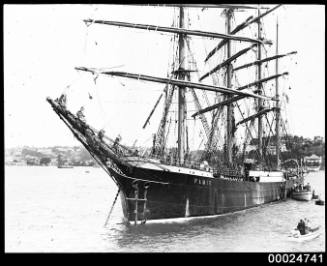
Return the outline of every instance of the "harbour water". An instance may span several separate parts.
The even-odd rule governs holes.
[[[107,174],[100,168],[78,167],[67,169],[59,169],[55,167],[21,166],[5,166],[5,252],[12,252],[318,252],[325,251],[325,206],[314,205],[314,201],[308,202],[301,202],[290,199],[278,203],[270,204],[228,215],[207,219],[191,220],[183,223],[149,224],[135,227],[122,224],[122,211],[119,197],[107,226],[103,226],[117,191],[116,186]],[[322,225],[322,234],[316,239],[302,243],[290,241],[286,238],[290,230],[295,227],[299,219],[307,217],[314,224]],[[305,181],[310,183],[313,189],[325,200],[325,172],[321,171],[307,175]]]

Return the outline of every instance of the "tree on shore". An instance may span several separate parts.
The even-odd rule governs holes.
[[[48,166],[51,161],[52,160],[48,157],[42,157],[40,160],[40,165],[44,165]]]

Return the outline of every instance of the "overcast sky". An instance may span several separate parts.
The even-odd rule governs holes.
[[[82,20],[90,17],[115,20],[171,26],[172,8],[164,8],[82,5],[4,5],[4,84],[5,118],[5,146],[9,147],[26,145],[31,146],[78,145],[78,141],[74,139],[71,133],[51,109],[45,100],[47,96],[58,97],[67,85],[73,84],[74,90],[70,91],[71,108],[75,111],[82,104],[72,101],[80,96],[84,105],[89,92],[97,95],[97,106],[98,121],[94,124],[109,129],[112,137],[119,133],[129,140],[135,139],[136,133],[133,128],[141,128],[146,117],[162,90],[162,85],[151,91],[152,84],[133,85],[135,89],[127,89],[129,81],[117,79],[110,85],[122,88],[108,91],[108,87],[100,77],[97,83],[103,90],[96,91],[92,76],[82,73],[76,73],[74,66],[96,66],[109,67],[123,65],[118,70],[157,75],[166,75],[162,69],[167,68],[168,61],[154,59],[160,53],[162,58],[168,58],[169,51],[167,46],[171,37],[164,34],[142,32],[102,26],[86,27]],[[296,50],[298,54],[285,62],[290,64],[290,69],[283,69],[283,63],[280,64],[283,71],[290,71],[288,83],[292,89],[287,91],[289,95],[289,105],[287,110],[290,133],[307,137],[324,136],[325,124],[325,6],[300,5],[284,6],[279,10],[280,32],[280,54]],[[156,131],[157,124],[153,122],[146,133],[150,135]],[[105,49],[109,55],[102,54]],[[157,115],[156,120],[160,116],[161,110]],[[156,41],[152,42],[155,35]],[[213,30],[209,28],[201,30]]]

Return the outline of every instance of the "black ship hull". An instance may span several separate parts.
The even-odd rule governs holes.
[[[165,219],[186,217],[207,216],[239,211],[271,202],[286,199],[289,195],[296,179],[292,179],[281,182],[256,182],[222,176],[214,177],[210,172],[195,170],[190,168],[176,167],[173,171],[163,164],[142,160],[147,163],[149,167],[141,166],[137,163],[132,164],[111,147],[99,138],[97,132],[56,102],[48,99],[53,109],[99,164],[113,179],[120,190],[124,215],[127,221],[142,222],[149,220]]]
[[[120,186],[122,193],[122,204],[125,218],[129,221],[143,221],[155,219],[165,219],[185,217],[204,216],[216,215],[238,211],[258,206],[263,204],[286,199],[290,194],[294,180],[288,180],[284,182],[256,182],[231,179],[205,177],[201,176],[150,170],[137,168],[129,169],[121,165],[120,168],[124,174],[112,170],[112,175]]]

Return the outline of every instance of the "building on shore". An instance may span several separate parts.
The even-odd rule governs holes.
[[[308,172],[315,172],[320,170],[322,162],[322,157],[314,154],[310,156],[305,156],[304,159],[304,163],[305,167]]]

